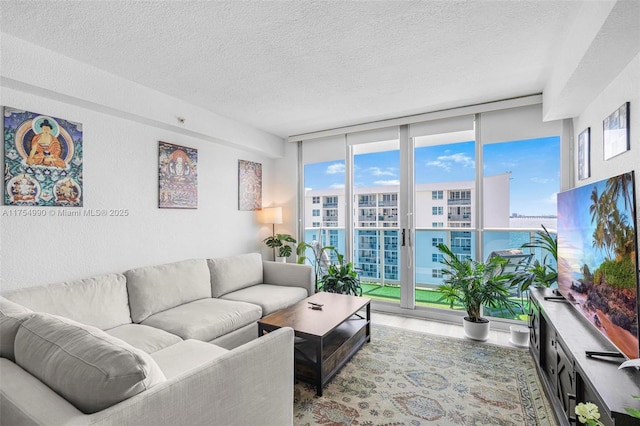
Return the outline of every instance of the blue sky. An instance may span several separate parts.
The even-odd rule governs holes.
[[[484,149],[484,175],[489,176],[511,171],[511,213],[526,215],[556,214],[556,194],[559,189],[559,137],[546,138],[486,145]],[[473,141],[460,143],[417,148],[415,152],[416,183],[461,181],[475,179],[475,150]],[[356,186],[398,185],[400,178],[399,151],[388,151],[355,156],[354,164],[354,182]],[[344,161],[331,161],[322,163],[306,164],[305,169],[305,187],[315,189],[340,188],[344,187]]]

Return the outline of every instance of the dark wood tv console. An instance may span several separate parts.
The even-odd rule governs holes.
[[[640,408],[640,401],[633,399],[631,395],[640,395],[640,371],[634,368],[617,369],[624,359],[605,356],[587,356],[587,351],[604,352],[618,352],[613,345],[590,324],[568,301],[556,298],[552,291],[547,289],[533,289],[530,293],[531,310],[529,323],[530,331],[530,350],[534,358],[547,394],[551,401],[560,424],[567,425],[577,425],[581,424],[575,419],[575,406],[581,402],[592,402],[598,406],[602,422],[606,425],[622,426],[627,425],[640,425],[640,420],[632,417],[626,413],[625,408],[630,407]]]

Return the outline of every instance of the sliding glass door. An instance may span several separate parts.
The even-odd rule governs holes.
[[[451,316],[450,310],[462,310],[461,306],[451,306],[443,302],[437,287],[442,283],[442,255],[437,246],[444,243],[461,258],[484,260],[494,252],[520,250],[544,224],[555,234],[555,193],[559,190],[560,124],[542,123],[540,105],[456,116],[351,133],[304,142],[302,152],[304,180],[304,203],[303,210],[304,240],[335,247],[358,269],[365,296],[374,298],[374,305],[428,312],[445,312]],[[523,304],[521,315],[488,311],[487,315],[512,319],[522,319],[527,307]],[[542,261],[545,253],[533,253],[532,260]],[[521,301],[525,300],[521,292],[515,291],[512,297]]]
[[[353,257],[354,265],[359,271],[364,293],[369,296],[383,299],[395,304],[400,302],[401,267],[400,240],[400,220],[403,212],[400,203],[400,159],[399,140],[395,139],[368,142],[352,143],[353,179],[352,189],[353,199]]]
[[[477,219],[476,147],[473,116],[465,116],[450,120],[441,120],[412,128],[412,134],[414,179],[413,194],[415,202],[414,212],[415,240],[415,304],[418,306],[447,309],[461,309],[461,306],[451,306],[442,300],[438,287],[442,282],[442,264],[443,256],[438,248],[438,244],[445,244],[461,258],[475,258],[476,227]]]

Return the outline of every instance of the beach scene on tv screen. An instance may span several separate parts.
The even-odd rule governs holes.
[[[638,331],[636,245],[634,179],[633,172],[624,174],[580,187],[558,194],[558,289],[566,299],[628,358],[638,358]]]

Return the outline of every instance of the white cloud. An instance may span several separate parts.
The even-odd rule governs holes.
[[[345,165],[342,163],[335,163],[328,166],[326,171],[324,172],[327,174],[333,174],[344,173],[345,171]]]
[[[378,167],[372,167],[368,169],[370,173],[374,176],[396,176],[396,173],[395,173],[389,169],[383,170]]]
[[[374,181],[374,184],[382,186],[399,185],[400,185],[400,181],[397,179],[393,180],[382,180]]]
[[[343,183],[335,183],[330,186],[333,189],[343,189],[345,186],[345,184]]]
[[[472,158],[462,153],[457,153],[455,154],[438,156],[436,160],[432,161],[426,163],[427,166],[432,166],[441,168],[449,172],[454,164],[458,166],[467,167],[473,167],[475,162]]]
[[[450,165],[441,161],[431,161],[426,163],[427,166],[432,166],[441,168],[447,171],[450,171],[451,169]]]
[[[546,203],[555,204],[557,203],[557,193],[553,193],[546,199],[545,200]]]

